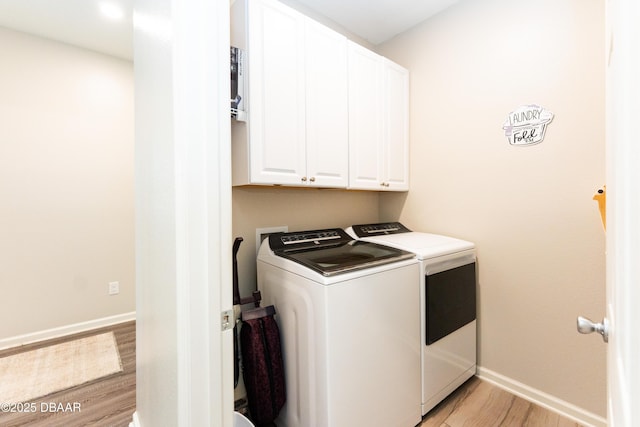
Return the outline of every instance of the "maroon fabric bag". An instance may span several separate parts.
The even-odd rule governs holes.
[[[243,320],[241,331],[241,347],[243,366],[243,377],[246,389],[249,409],[252,421],[259,427],[266,426],[272,426],[286,400],[284,369],[281,348],[279,330],[273,315]]]

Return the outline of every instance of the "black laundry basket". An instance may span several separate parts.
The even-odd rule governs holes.
[[[241,315],[242,325],[240,333],[240,338],[243,372],[243,378],[247,392],[247,398],[251,420],[259,427],[275,426],[274,422],[286,400],[286,395],[284,375],[284,367],[282,355],[279,330],[274,317],[276,313],[274,306],[260,307],[261,296],[260,291],[255,291],[251,297],[241,298],[239,292],[237,266],[237,254],[242,238],[235,238],[233,249],[233,271],[234,305],[254,303],[254,308],[244,311]],[[236,384],[238,375],[237,339],[233,344],[236,352]],[[238,335],[234,331],[234,338]]]

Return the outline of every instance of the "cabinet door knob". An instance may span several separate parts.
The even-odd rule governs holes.
[[[300,179],[304,182],[308,181],[307,180],[307,177],[303,177]]]
[[[315,182],[315,177],[311,177],[310,180],[310,182]]]

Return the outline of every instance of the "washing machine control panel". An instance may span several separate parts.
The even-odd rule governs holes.
[[[385,235],[403,233],[412,232],[406,227],[398,222],[390,222],[386,223],[368,224],[353,225],[352,228],[356,235],[361,238],[381,235]]]
[[[302,249],[306,247],[317,247],[323,245],[329,244],[333,245],[350,241],[352,238],[345,233],[343,229],[329,229],[325,230],[318,230],[298,232],[282,233],[274,233],[269,236],[269,244],[272,250],[291,249],[289,248]]]
[[[292,244],[305,243],[317,241],[328,240],[340,239],[342,237],[335,231],[318,231],[320,232],[306,233],[296,234],[296,233],[288,235],[282,236],[281,240],[283,244],[288,245]]]

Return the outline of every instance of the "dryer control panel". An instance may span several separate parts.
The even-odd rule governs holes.
[[[368,224],[353,225],[352,228],[354,232],[359,238],[376,236],[411,232],[411,230],[406,227],[402,224],[398,222],[390,222],[386,223]]]

